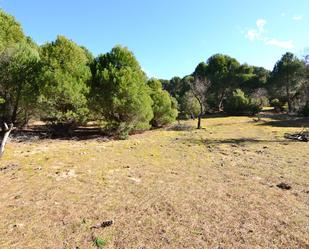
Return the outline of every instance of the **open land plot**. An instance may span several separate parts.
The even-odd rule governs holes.
[[[250,117],[217,117],[203,120],[204,130],[171,128],[155,130],[132,136],[126,141],[104,141],[100,139],[76,140],[53,140],[49,139],[24,142],[11,141],[0,163],[0,248],[94,248],[99,245],[105,248],[178,248],[309,248],[309,148],[308,143],[290,141],[283,138],[285,132],[299,131],[302,125],[308,126],[309,120],[305,119],[286,124],[284,120],[268,118],[256,123]],[[109,219],[114,220],[114,224],[110,227],[90,229],[93,225]],[[284,190],[276,186],[281,182],[289,184],[292,189]],[[195,125],[195,121],[182,121],[188,127]]]

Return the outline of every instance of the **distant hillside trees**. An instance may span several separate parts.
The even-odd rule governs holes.
[[[285,53],[282,57],[276,64],[271,74],[270,83],[271,90],[273,95],[285,100],[287,103],[289,112],[292,112],[295,108],[295,103],[293,103],[296,99],[299,92],[305,80],[305,62],[297,58],[294,54],[290,53]]]
[[[217,54],[210,57],[207,62],[207,67],[205,67],[206,72],[205,73],[209,79],[212,83],[210,91],[214,94],[215,98],[215,104],[218,111],[221,111],[223,107],[223,102],[225,97],[232,91],[236,88],[238,83],[237,78],[238,72],[240,65],[237,60],[226,55]]]
[[[299,94],[297,98],[299,103],[300,108],[300,112],[302,115],[309,116],[309,55],[308,55],[306,56],[305,57],[305,70],[304,79],[299,91]]]

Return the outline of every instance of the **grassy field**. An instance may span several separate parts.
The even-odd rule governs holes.
[[[48,248],[130,248],[140,249],[163,248],[173,249],[194,248],[309,248],[309,144],[285,140],[282,135],[286,132],[299,131],[303,125],[308,127],[309,119],[287,121],[283,118],[269,117],[257,122],[248,117],[217,117],[203,120],[203,125],[206,129],[198,130],[194,129],[195,121],[182,122],[185,129],[177,130],[177,126],[166,129],[155,130],[132,136],[126,141],[106,141],[102,139],[72,140],[36,140],[25,142],[11,141],[0,163],[0,249],[19,248],[25,249]],[[93,225],[109,219],[114,220],[114,225],[105,228],[91,229]],[[289,184],[292,188],[288,190],[279,189],[276,185],[282,182]]]

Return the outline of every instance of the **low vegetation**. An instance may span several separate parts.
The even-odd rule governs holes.
[[[101,137],[85,140],[57,140],[43,139],[23,141],[17,138],[7,145],[7,151],[0,163],[0,179],[1,183],[0,196],[0,248],[95,248],[102,245],[102,248],[224,248],[309,248],[308,216],[309,212],[308,183],[309,156],[307,143],[284,139],[284,133],[293,133],[299,131],[303,125],[309,129],[309,120],[304,118],[290,119],[286,116],[276,115],[269,117],[265,114],[258,123],[247,117],[218,117],[203,119],[201,124],[208,129],[196,130],[194,121],[181,121],[181,125],[176,124],[167,129],[159,129],[132,136],[126,141],[105,140]],[[114,220],[113,225],[105,227],[95,226],[106,220]],[[290,186],[289,191],[276,186]]]
[[[149,78],[132,52],[119,44],[108,52],[94,57],[88,49],[63,36],[58,36],[54,41],[39,45],[25,35],[20,24],[10,15],[0,9],[0,115],[1,135],[0,158],[0,248],[120,248],[168,248],[309,248],[308,218],[309,214],[309,155],[308,151],[309,105],[309,55],[301,59],[288,51],[279,59],[272,70],[241,63],[228,55],[216,54],[196,66],[192,73],[182,78],[162,79]],[[6,144],[10,134],[13,140]]]

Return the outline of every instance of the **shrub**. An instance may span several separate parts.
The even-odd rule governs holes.
[[[153,102],[152,107],[153,112],[154,116],[152,120],[151,121],[152,126],[155,127],[161,127],[170,123],[174,122],[178,114],[177,107],[177,103],[176,99],[171,97],[168,92],[162,89],[162,86],[160,81],[155,79],[150,79],[152,80],[149,80],[148,84],[150,88],[150,96]]]
[[[239,89],[236,89],[230,97],[226,101],[224,106],[224,110],[227,114],[232,115],[254,115],[261,111],[261,105],[254,100],[247,97],[245,95],[243,91]]]
[[[191,91],[188,91],[183,97],[181,101],[180,108],[181,106],[181,114],[183,118],[189,117],[194,118],[198,116],[200,112],[200,106],[198,101],[193,95]]]
[[[274,106],[274,108],[276,112],[280,112],[284,110],[285,103],[281,101],[278,99],[275,99],[271,100],[270,104],[273,108]]]
[[[93,240],[93,246],[94,246],[98,248],[102,248],[107,245],[107,241],[104,239],[100,237],[94,237]]]

